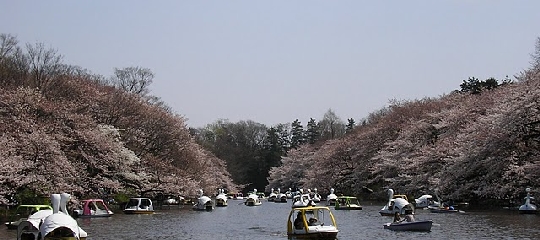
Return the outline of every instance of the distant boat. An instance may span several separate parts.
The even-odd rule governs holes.
[[[332,188],[330,189],[330,193],[327,197],[327,205],[332,206],[334,206],[337,199],[337,195],[334,192],[334,188]]]
[[[219,189],[218,191],[218,195],[216,197],[216,207],[226,207],[228,204],[228,199],[223,189]]]
[[[77,209],[73,211],[74,218],[75,217],[109,217],[113,215],[113,212],[110,210],[102,199],[86,199],[88,200],[84,200],[80,203],[82,204],[82,209]]]
[[[346,196],[341,196],[339,197],[338,197],[336,202],[335,205],[335,210],[362,210],[362,207],[356,197]]]
[[[204,190],[200,189],[198,191],[199,196],[196,203],[193,206],[193,210],[204,211],[212,211],[214,208],[214,206],[212,201],[210,197],[206,196],[204,196],[203,191]]]
[[[406,195],[394,195],[394,193],[393,189],[388,189],[387,192],[388,192],[388,196],[389,198],[387,203],[379,212],[381,215],[386,216],[393,216],[397,212],[401,214],[404,214],[406,210],[412,210],[414,209],[412,205],[408,202],[407,197]]]
[[[292,202],[292,208],[303,207],[311,206],[315,206],[317,204],[310,198],[309,194],[303,194],[303,190],[301,188],[300,190],[300,194],[294,196]]]
[[[519,207],[519,213],[526,214],[534,214],[538,213],[537,208],[532,202],[534,199],[530,194],[531,189],[530,188],[526,188],[527,195],[526,196],[524,199],[525,199],[525,203]]]
[[[257,206],[262,205],[262,203],[260,199],[258,194],[257,193],[257,189],[253,189],[255,190],[253,192],[249,194],[244,203],[247,206]]]
[[[432,223],[433,225],[432,220],[428,220],[426,221],[403,222],[399,222],[387,223],[383,225],[384,229],[387,229],[395,231],[420,231],[427,232],[431,231]]]
[[[415,200],[415,207],[418,208],[428,208],[439,207],[440,205],[440,201],[435,201],[435,200],[432,195],[425,194]]]
[[[125,207],[123,211],[125,214],[153,214],[154,210],[152,202],[149,198],[142,198],[138,197],[140,198],[130,198],[129,202],[125,205]]]

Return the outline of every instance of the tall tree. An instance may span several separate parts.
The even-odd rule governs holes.
[[[129,93],[133,93],[142,96],[146,96],[149,92],[149,86],[153,81],[154,75],[152,71],[148,68],[134,67],[128,67],[121,69],[115,68],[114,75],[111,80],[114,86],[124,91]]]
[[[330,109],[324,114],[324,115],[322,120],[318,123],[321,136],[321,139],[324,140],[334,139],[343,136],[345,132],[345,125],[343,121],[335,114],[335,112]]]
[[[313,144],[319,140],[320,136],[320,131],[317,123],[314,118],[310,118],[309,122],[307,123],[306,136],[306,140],[309,144]]]
[[[291,123],[291,143],[290,147],[293,149],[296,149],[301,145],[305,143],[305,134],[304,129],[301,123],[297,118],[296,120]]]
[[[348,122],[346,126],[346,133],[348,133],[352,132],[356,125],[355,120],[353,118],[349,118],[348,120],[347,118],[347,122]]]

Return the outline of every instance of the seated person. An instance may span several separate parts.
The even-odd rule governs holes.
[[[401,216],[399,212],[395,212],[394,218],[393,222],[398,223],[403,221],[404,219],[401,218]]]
[[[303,217],[301,213],[302,212],[298,212],[298,214],[294,222],[294,227],[297,229],[302,229],[304,226]]]
[[[317,219],[312,217],[311,219],[310,217],[308,224],[309,226],[313,226],[317,225],[317,221],[319,221]]]
[[[414,222],[415,220],[413,215],[412,210],[406,210],[405,213],[406,214],[405,217],[405,221],[408,222]]]

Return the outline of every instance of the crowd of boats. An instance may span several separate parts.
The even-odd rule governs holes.
[[[192,209],[198,211],[211,211],[216,207],[227,207],[229,200],[238,200],[238,205],[242,204],[250,207],[261,206],[263,202],[286,203],[291,202],[291,208],[287,222],[287,235],[297,237],[310,237],[335,239],[339,231],[331,207],[335,210],[362,210],[359,200],[353,196],[336,195],[333,187],[325,198],[321,197],[316,189],[299,190],[294,192],[290,189],[283,193],[279,188],[275,190],[273,188],[268,196],[254,189],[245,196],[241,193],[226,193],[224,189],[218,189],[217,193],[213,198],[204,194],[202,188],[198,192],[198,196],[192,205]],[[86,239],[87,233],[78,226],[75,218],[109,217],[114,214],[103,199],[87,199],[80,202],[80,207],[69,213],[66,204],[72,197],[68,194],[51,194],[51,205],[19,205],[16,210],[17,216],[23,217],[4,223],[9,229],[17,229],[17,240],[80,239]],[[383,225],[383,228],[396,231],[430,231],[433,224],[432,220],[418,220],[414,218],[415,209],[426,209],[433,213],[464,213],[464,211],[456,208],[451,204],[441,201],[437,195],[422,195],[411,203],[405,194],[395,194],[393,189],[387,189],[388,200],[378,213],[382,216],[393,216],[394,220]],[[129,199],[122,210],[124,214],[151,214],[155,212],[151,198],[137,197]],[[519,213],[534,214],[538,213],[530,188],[526,188],[526,195],[524,204],[519,207]],[[179,203],[165,199],[164,203],[171,204]]]

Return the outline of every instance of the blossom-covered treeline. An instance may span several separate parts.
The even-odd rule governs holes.
[[[182,117],[175,114],[156,97],[128,92],[108,82],[105,78],[78,67],[63,64],[61,56],[55,50],[47,49],[42,44],[26,45],[26,49],[21,48],[15,38],[1,33],[0,67],[0,202],[5,204],[22,192],[31,192],[37,195],[58,192],[69,192],[82,197],[94,196],[103,191],[113,194],[121,193],[130,195],[155,194],[194,196],[197,189],[202,188],[210,194],[223,187],[233,190],[237,188],[230,178],[224,162],[203,149],[192,139]]]
[[[273,188],[296,184],[306,188],[318,188],[322,193],[333,186],[339,192],[358,195],[367,187],[375,190],[375,196],[385,197],[384,188],[393,188],[397,192],[415,197],[436,192],[443,198],[469,201],[473,203],[489,200],[519,200],[523,197],[525,187],[531,187],[536,193],[540,191],[540,38],[532,68],[521,73],[513,83],[506,80],[496,88],[487,89],[475,94],[455,91],[444,96],[411,101],[394,101],[387,107],[371,114],[362,125],[355,128],[353,132],[340,139],[326,142],[321,146],[306,146],[282,159],[282,165],[271,169],[269,184]]]

